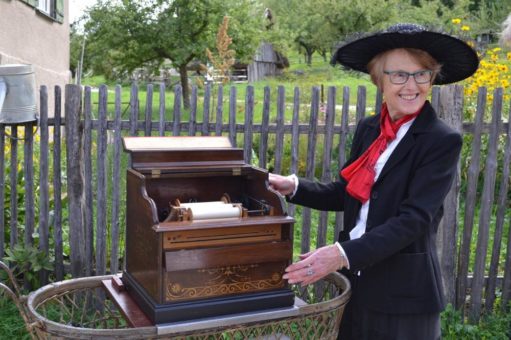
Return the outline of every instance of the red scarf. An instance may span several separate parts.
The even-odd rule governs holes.
[[[385,150],[388,144],[396,138],[396,134],[400,127],[404,124],[417,116],[423,108],[411,115],[406,115],[394,122],[391,120],[386,103],[383,103],[381,112],[380,123],[381,134],[378,137],[360,157],[347,167],[340,171],[340,175],[348,182],[346,189],[351,196],[363,203],[369,199],[372,186],[373,186],[375,177],[375,166],[378,159]]]

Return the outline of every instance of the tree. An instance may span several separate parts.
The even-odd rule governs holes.
[[[307,64],[311,63],[312,55],[317,52],[325,57],[331,52],[338,41],[347,35],[357,32],[362,32],[376,29],[395,16],[395,5],[399,2],[395,0],[351,0],[347,1],[329,0],[266,0],[265,5],[272,9],[280,27],[285,29],[298,48],[305,56]]]
[[[237,55],[244,56],[252,54],[256,49],[254,25],[250,15],[251,0],[175,0],[171,1],[157,0],[126,0],[114,3],[102,0],[89,11],[89,19],[85,26],[85,32],[87,36],[89,57],[95,70],[111,77],[116,73],[123,72],[129,74],[139,67],[145,67],[155,71],[167,60],[179,71],[185,107],[189,107],[189,85],[186,66],[194,59],[206,60],[206,49],[215,45],[215,31],[224,16],[243,16],[244,25],[239,25],[236,20],[232,20],[234,28],[240,30],[233,35],[233,45]]]

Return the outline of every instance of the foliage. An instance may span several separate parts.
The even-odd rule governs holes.
[[[52,264],[47,254],[30,245],[25,245],[18,243],[11,249],[6,249],[7,256],[2,259],[5,261],[15,265],[12,269],[15,276],[21,280],[22,279],[29,282],[31,287],[40,287],[39,273],[44,270],[52,270],[53,268]]]
[[[504,94],[503,98],[506,105],[511,97],[511,75],[509,72],[509,61],[511,61],[511,53],[507,53],[507,57],[502,53],[499,47],[488,50],[487,52],[480,62],[479,68],[475,74],[466,81],[465,91],[465,95],[469,102],[475,103],[477,99],[478,89],[483,86],[487,88],[487,100],[488,104],[491,104],[493,100],[493,93],[498,88],[502,88]],[[487,120],[491,112],[491,110],[486,110],[486,116]],[[473,120],[474,116],[470,115],[468,119]]]
[[[5,295],[3,295],[0,289],[0,339],[31,339],[30,335],[27,332],[22,318],[19,313],[16,306],[12,301],[12,300]]]
[[[460,311],[455,310],[453,306],[449,304],[441,316],[442,334],[442,338],[446,340],[453,340],[462,339],[471,340],[488,339],[503,340],[511,338],[511,313],[504,313],[497,311],[490,315],[484,317],[478,322],[480,323],[474,325],[466,323]]]
[[[163,63],[169,61],[173,67],[179,71],[185,106],[189,108],[189,96],[187,66],[193,60],[205,61],[205,50],[214,46],[214,39],[212,33],[225,15],[242,18],[243,26],[235,23],[234,28],[238,31],[232,41],[238,56],[252,55],[256,48],[254,24],[250,0],[237,1],[213,0],[179,0],[168,2],[161,0],[139,1],[127,0],[120,3],[113,3],[106,1],[101,1],[89,11],[90,18],[84,26],[88,41],[88,56],[91,60],[93,68],[100,73],[104,73],[109,79],[120,74],[130,75],[136,68],[145,67],[157,74]]]
[[[38,184],[40,180],[38,171],[34,171],[33,178],[33,216],[27,216],[27,180],[24,168],[25,150],[18,142],[14,144],[7,139],[4,150],[4,206],[4,224],[7,228],[3,228],[5,253],[0,254],[0,259],[5,256],[5,260],[9,261],[16,266],[16,274],[19,279],[28,280],[33,289],[40,287],[39,274],[40,270],[53,270],[53,256],[55,249],[55,242],[53,231],[55,224],[55,199],[53,182],[48,183],[49,188],[49,200],[48,205],[49,211],[48,222],[50,237],[47,241],[50,254],[44,254],[38,250],[40,242],[38,228],[40,220],[40,201]],[[61,175],[63,192],[61,192],[62,211],[61,222],[64,226],[63,231],[63,245],[64,258],[69,252],[69,246],[66,235],[67,231],[65,227],[68,212],[67,208],[68,200],[65,190],[66,177],[64,171]],[[39,150],[40,134],[35,134],[33,138],[34,148],[32,158],[34,169],[38,169],[40,155]],[[16,174],[15,191],[12,187],[11,179],[12,163],[11,155],[14,151],[18,156],[15,168]],[[25,138],[25,127],[17,127],[17,134],[18,138]],[[34,230],[30,231],[27,229],[28,217],[33,219]],[[30,238],[30,244],[25,247],[21,244]],[[13,145],[16,146],[16,150],[11,150]],[[11,213],[15,209],[16,217]],[[52,165],[48,172],[52,173]],[[16,197],[12,197],[14,190]]]
[[[76,26],[71,25],[70,30],[70,69],[72,73],[72,78],[76,77],[76,73],[79,71],[78,69],[81,57],[82,49],[82,45],[86,42],[84,41],[85,37],[82,34],[78,32]],[[86,70],[90,65],[84,63],[82,70]],[[89,60],[84,60],[87,62]]]
[[[486,87],[487,91],[487,105],[491,105],[493,100],[493,93],[498,88],[502,88],[504,104],[507,105],[511,96],[511,75],[508,68],[511,64],[511,52],[505,52],[499,47],[490,48],[479,50],[480,63],[479,67],[475,74],[463,82],[464,86],[465,104],[466,109],[464,118],[470,121],[474,121],[478,91],[480,87]],[[469,45],[475,47],[474,41],[470,38],[469,34],[473,28],[468,23],[459,18],[455,18],[450,21],[461,38],[465,39]],[[491,110],[487,110],[485,118],[487,120],[490,118]]]
[[[344,36],[351,33],[365,31],[379,27],[386,21],[390,19],[395,12],[394,8],[398,1],[394,0],[388,0],[383,2],[379,0],[353,0],[347,1],[325,0],[308,0],[304,1],[294,0],[265,0],[265,5],[271,9],[276,19],[276,27],[288,33],[288,40],[293,42],[296,46],[307,58],[307,64],[310,65],[312,56],[316,51],[326,59],[330,54],[335,44]]]
[[[452,17],[459,17],[468,12],[469,0],[454,0],[450,1],[440,0],[425,0],[420,1],[412,1],[412,3],[402,2],[398,5],[399,16],[395,17],[393,23],[400,22],[413,22],[427,26],[436,28],[441,30],[445,30],[449,28],[449,23]]]
[[[310,64],[310,57],[317,52],[326,60],[336,44],[360,33],[378,30],[398,22],[414,22],[430,26],[441,27],[445,26],[453,16],[460,16],[468,11],[469,0],[430,0],[426,1],[368,0],[350,0],[346,1],[324,0],[308,0],[304,1],[292,0],[264,0],[264,4],[272,10],[276,18],[276,29],[286,31],[289,40],[294,42],[297,50],[306,55],[308,64]]]
[[[210,74],[211,77],[219,77],[224,85],[229,82],[229,78],[230,68],[234,65],[235,61],[235,51],[229,48],[232,42],[232,38],[230,38],[227,31],[229,24],[229,18],[225,16],[219,28],[217,35],[216,44],[216,49],[217,53],[213,54],[208,47],[206,51],[208,58],[212,65],[214,70],[218,73],[214,74]]]
[[[471,25],[476,32],[495,32],[499,30],[501,24],[511,11],[511,1],[493,0],[471,0],[469,8],[471,16]]]

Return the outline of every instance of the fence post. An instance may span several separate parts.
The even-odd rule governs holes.
[[[83,127],[81,123],[81,87],[77,85],[67,84],[65,90],[65,121],[66,143],[67,176],[68,182],[69,212],[69,227],[71,270],[73,277],[78,277],[83,276],[86,267],[85,258],[85,242],[83,242],[85,235],[85,215],[84,174],[83,137]]]
[[[456,275],[456,237],[458,226],[459,195],[461,163],[458,160],[456,175],[452,186],[444,202],[444,216],[439,226],[438,234],[437,238],[441,269],[447,302],[454,304],[455,300]],[[459,85],[444,86],[440,90],[439,115],[448,125],[461,134],[463,131],[463,87]]]
[[[480,208],[476,250],[476,254],[474,264],[473,278],[471,286],[471,294],[470,307],[468,315],[471,322],[478,322],[481,315],[481,310],[487,296],[496,293],[486,290],[487,286],[485,282],[487,251],[489,246],[490,236],[490,225],[494,212],[493,208],[497,171],[497,161],[499,142],[499,135],[501,119],[503,93],[502,88],[498,88],[493,92],[492,113],[492,118],[490,127],[486,158],[485,162],[483,187],[480,199]]]

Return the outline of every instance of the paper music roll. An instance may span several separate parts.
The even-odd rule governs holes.
[[[210,206],[217,205],[226,205],[226,202],[222,201],[212,201],[208,202],[199,202],[185,203],[181,203],[180,202],[179,207],[186,208],[190,208],[196,206],[201,206],[212,205]]]
[[[187,207],[191,213],[191,219],[194,220],[212,219],[225,218],[233,218],[242,216],[242,210],[241,206],[237,205],[230,204],[226,204],[222,202],[222,204],[216,204],[216,202],[206,202],[209,203],[214,203],[212,204],[191,204]]]

